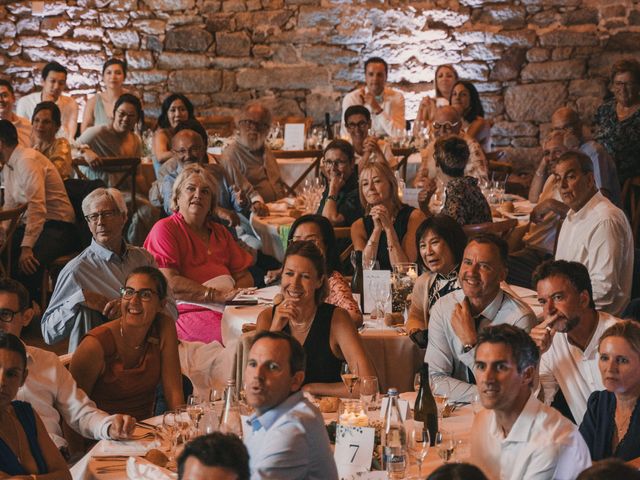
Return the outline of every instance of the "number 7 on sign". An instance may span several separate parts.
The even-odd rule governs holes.
[[[350,463],[353,463],[360,447],[360,445],[356,444],[350,444],[349,447],[354,449],[354,452],[352,457],[351,458]]]

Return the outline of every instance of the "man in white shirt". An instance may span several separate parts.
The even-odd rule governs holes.
[[[405,102],[404,95],[399,91],[386,87],[388,72],[388,65],[381,57],[371,57],[365,63],[365,85],[356,89],[345,96],[342,103],[342,113],[341,118],[345,118],[346,109],[353,105],[364,105],[371,113],[373,131],[375,135],[393,136],[394,131],[405,131]],[[348,131],[343,123],[341,130],[341,137],[346,138]]]
[[[4,208],[14,208],[21,204],[28,203],[23,221],[24,225],[20,225],[14,233],[11,256],[13,265],[12,273],[35,295],[41,287],[42,268],[56,258],[70,253],[76,248],[77,230],[74,224],[75,214],[61,177],[56,167],[44,156],[36,150],[19,146],[16,128],[9,120],[0,120],[0,161],[5,189]]]
[[[73,98],[62,95],[66,87],[67,69],[59,63],[54,61],[46,64],[41,73],[42,81],[42,90],[25,96],[20,98],[16,108],[17,114],[31,120],[35,108],[38,104],[44,101],[51,101],[57,104],[61,112],[62,126],[57,136],[63,136],[70,141],[74,140],[77,128],[78,114],[78,106],[76,102]]]
[[[474,371],[477,379],[480,399],[484,409],[475,416],[471,432],[471,462],[480,468],[489,479],[512,480],[573,480],[585,469],[591,465],[589,450],[576,426],[554,409],[539,402],[531,392],[540,355],[537,347],[525,331],[510,325],[498,325],[486,329],[480,334],[476,350]]]
[[[4,79],[0,79],[0,119],[9,120],[16,128],[18,135],[19,145],[26,147],[31,147],[31,142],[30,138],[31,134],[31,125],[30,120],[14,113],[15,97],[14,90],[10,82]]]
[[[554,170],[554,176],[564,203],[570,208],[559,234],[555,259],[560,260],[576,261],[586,266],[589,272],[593,288],[593,298],[597,309],[617,316],[624,310],[630,299],[633,270],[633,238],[629,222],[624,212],[614,205],[597,190],[593,173],[593,164],[590,158],[582,152],[570,151],[560,156]]]
[[[424,361],[429,364],[431,377],[441,391],[454,401],[470,401],[477,392],[472,370],[478,335],[487,326],[507,323],[529,330],[536,324],[536,318],[533,312],[525,303],[502,290],[499,284],[506,278],[506,268],[507,246],[504,240],[492,234],[483,234],[472,238],[465,249],[458,276],[462,289],[453,292],[439,299],[431,309],[429,324],[429,340]]]
[[[592,289],[589,273],[583,264],[560,260],[543,262],[533,273],[533,283],[537,291],[539,302],[543,308],[543,321],[531,331],[531,336],[540,349],[542,356],[540,366],[540,383],[544,393],[545,404],[551,404],[559,388],[562,392],[575,421],[579,426],[587,407],[587,401],[592,391],[605,390],[598,367],[598,345],[602,332],[620,320],[604,312],[598,312],[593,301]]]
[[[55,353],[26,345],[28,375],[24,384],[18,391],[16,399],[29,402],[40,416],[53,442],[66,454],[67,442],[64,438],[60,423],[61,416],[70,427],[86,438],[95,439],[124,439],[129,437],[135,426],[135,419],[127,415],[109,415],[98,408],[77,385],[70,373],[60,361]],[[28,325],[33,318],[34,312],[30,305],[28,292],[19,282],[10,279],[0,278],[0,330],[20,337],[21,329]]]

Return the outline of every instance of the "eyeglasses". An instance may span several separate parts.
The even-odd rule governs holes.
[[[444,122],[440,123],[436,122],[433,123],[433,128],[436,130],[440,130],[451,131],[456,128],[460,125],[460,121],[456,121],[458,122]]]
[[[199,146],[194,146],[188,149],[184,148],[182,149],[173,150],[173,153],[179,156],[194,155],[199,154],[203,152],[204,148]]]
[[[138,295],[142,301],[149,302],[153,297],[153,295],[158,295],[158,293],[151,289],[146,288],[144,289],[136,290],[132,288],[128,287],[121,287],[120,291],[122,298],[126,300],[130,300],[134,298],[135,295]]]
[[[616,89],[630,88],[635,85],[635,82],[628,82],[614,81],[613,84],[613,88]]]
[[[255,130],[259,132],[264,131],[266,131],[269,127],[269,125],[265,123],[261,122],[257,122],[252,120],[244,119],[246,120],[240,120],[239,123],[242,126],[246,128],[250,128]]]
[[[369,122],[365,121],[361,121],[357,123],[349,122],[348,121],[345,125],[348,130],[361,129],[362,129],[369,126]]]
[[[0,309],[0,321],[6,323],[10,323],[12,322],[15,315],[21,313],[21,311],[15,311],[15,312],[9,309]]]
[[[349,163],[348,161],[340,160],[334,160],[336,161],[330,160],[323,160],[323,164],[327,167],[329,168],[333,168],[334,166],[340,168],[348,164]]]
[[[98,222],[99,218],[102,218],[102,220],[107,220],[112,218],[121,212],[114,210],[104,210],[106,211],[98,212],[84,216],[86,221],[93,224]]]

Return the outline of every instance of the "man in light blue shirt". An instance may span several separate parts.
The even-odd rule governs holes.
[[[99,188],[90,193],[83,201],[82,209],[93,237],[92,244],[66,265],[60,273],[49,305],[42,318],[41,326],[43,337],[47,343],[52,344],[69,337],[69,352],[74,351],[85,333],[92,328],[120,316],[120,289],[124,284],[129,273],[139,266],[157,266],[152,255],[144,249],[126,244],[123,238],[123,232],[127,217],[127,208],[122,194],[115,188]],[[173,318],[177,318],[177,310],[174,301],[170,295],[165,312]]]
[[[289,480],[298,479],[337,480],[338,476],[322,415],[317,408],[304,398],[300,388],[304,380],[305,360],[304,350],[297,340],[281,332],[262,331],[254,338],[244,376],[247,403],[257,411],[247,421],[244,440],[250,455],[251,480],[270,479]]]

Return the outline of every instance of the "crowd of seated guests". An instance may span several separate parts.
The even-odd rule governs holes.
[[[470,401],[477,392],[487,412],[476,418],[473,435],[499,423],[484,446],[473,450],[474,463],[490,476],[536,469],[544,461],[550,478],[582,470],[592,461],[613,457],[629,460],[639,456],[640,335],[637,323],[619,320],[631,299],[633,275],[633,238],[619,183],[639,174],[634,154],[640,147],[640,63],[625,59],[614,64],[609,85],[612,94],[597,111],[593,139],[585,132],[577,112],[566,106],[555,111],[529,191],[529,201],[537,203],[519,247],[509,252],[504,240],[488,233],[467,239],[461,226],[492,222],[492,212],[478,184],[490,177],[486,154],[491,148],[491,119],[486,119],[478,91],[449,65],[440,66],[435,73],[435,96],[422,99],[415,128],[428,128],[433,136],[422,152],[414,185],[420,189],[420,209],[403,203],[394,169],[396,160],[386,139],[405,129],[404,95],[386,86],[388,65],[376,56],[365,63],[365,85],[344,96],[342,117],[343,137],[326,145],[320,165],[325,188],[317,214],[302,216],[291,225],[282,264],[266,258],[248,219],[269,214],[269,204],[289,194],[267,140],[273,113],[256,100],[242,107],[236,119],[238,135],[219,158],[207,154],[207,133],[195,119],[193,103],[180,92],[166,96],[153,136],[153,158],[158,180],[149,198],[169,216],[159,219],[159,211],[141,196],[132,219],[131,196],[117,175],[102,172],[105,157],[141,157],[143,109],[140,99],[125,90],[126,62],[110,58],[102,69],[103,90],[88,100],[78,140],[87,178],[101,179],[109,188],[92,191],[81,205],[92,238],[91,245],[63,268],[40,324],[47,343],[69,339],[71,392],[95,419],[92,426],[59,408],[73,429],[90,438],[128,438],[135,418],[151,417],[159,385],[170,409],[184,403],[178,342],[222,342],[221,311],[209,307],[233,298],[241,288],[259,285],[268,269],[272,281],[279,273],[282,302],[260,312],[257,331],[284,332],[300,344],[307,362],[291,370],[292,390],[280,399],[282,405],[299,405],[297,389],[316,395],[347,396],[339,371],[345,361],[362,377],[375,374],[356,329],[364,319],[337,258],[343,245],[336,241],[333,227],[350,226],[353,249],[361,251],[364,265],[391,271],[399,263],[418,261],[422,274],[415,284],[405,329],[411,334],[419,333],[433,380],[443,382],[452,401]],[[53,61],[42,70],[42,90],[16,101],[11,83],[0,79],[0,162],[4,167],[5,207],[28,203],[27,213],[13,240],[13,273],[37,296],[44,267],[59,256],[76,251],[77,223],[68,182],[74,179],[71,154],[78,113],[74,100],[63,95],[67,72]],[[16,329],[0,334],[0,363],[15,376],[0,379],[5,396],[0,415],[0,454],[5,474],[69,479],[49,409],[58,401],[25,398],[30,376],[45,367],[31,366],[36,355],[15,338],[34,315],[29,312]],[[530,423],[531,445],[543,445],[550,433],[535,422],[554,422],[554,441],[563,439],[578,459],[571,467],[549,447],[526,451],[516,462],[489,448],[524,430],[523,421]],[[535,290],[544,311],[540,319],[505,286],[504,281]],[[11,323],[30,307],[5,305],[0,284],[0,326]],[[441,212],[434,216],[428,204],[438,184],[446,191]],[[497,380],[489,372],[497,361],[509,372]],[[255,401],[260,415],[281,405]]]

